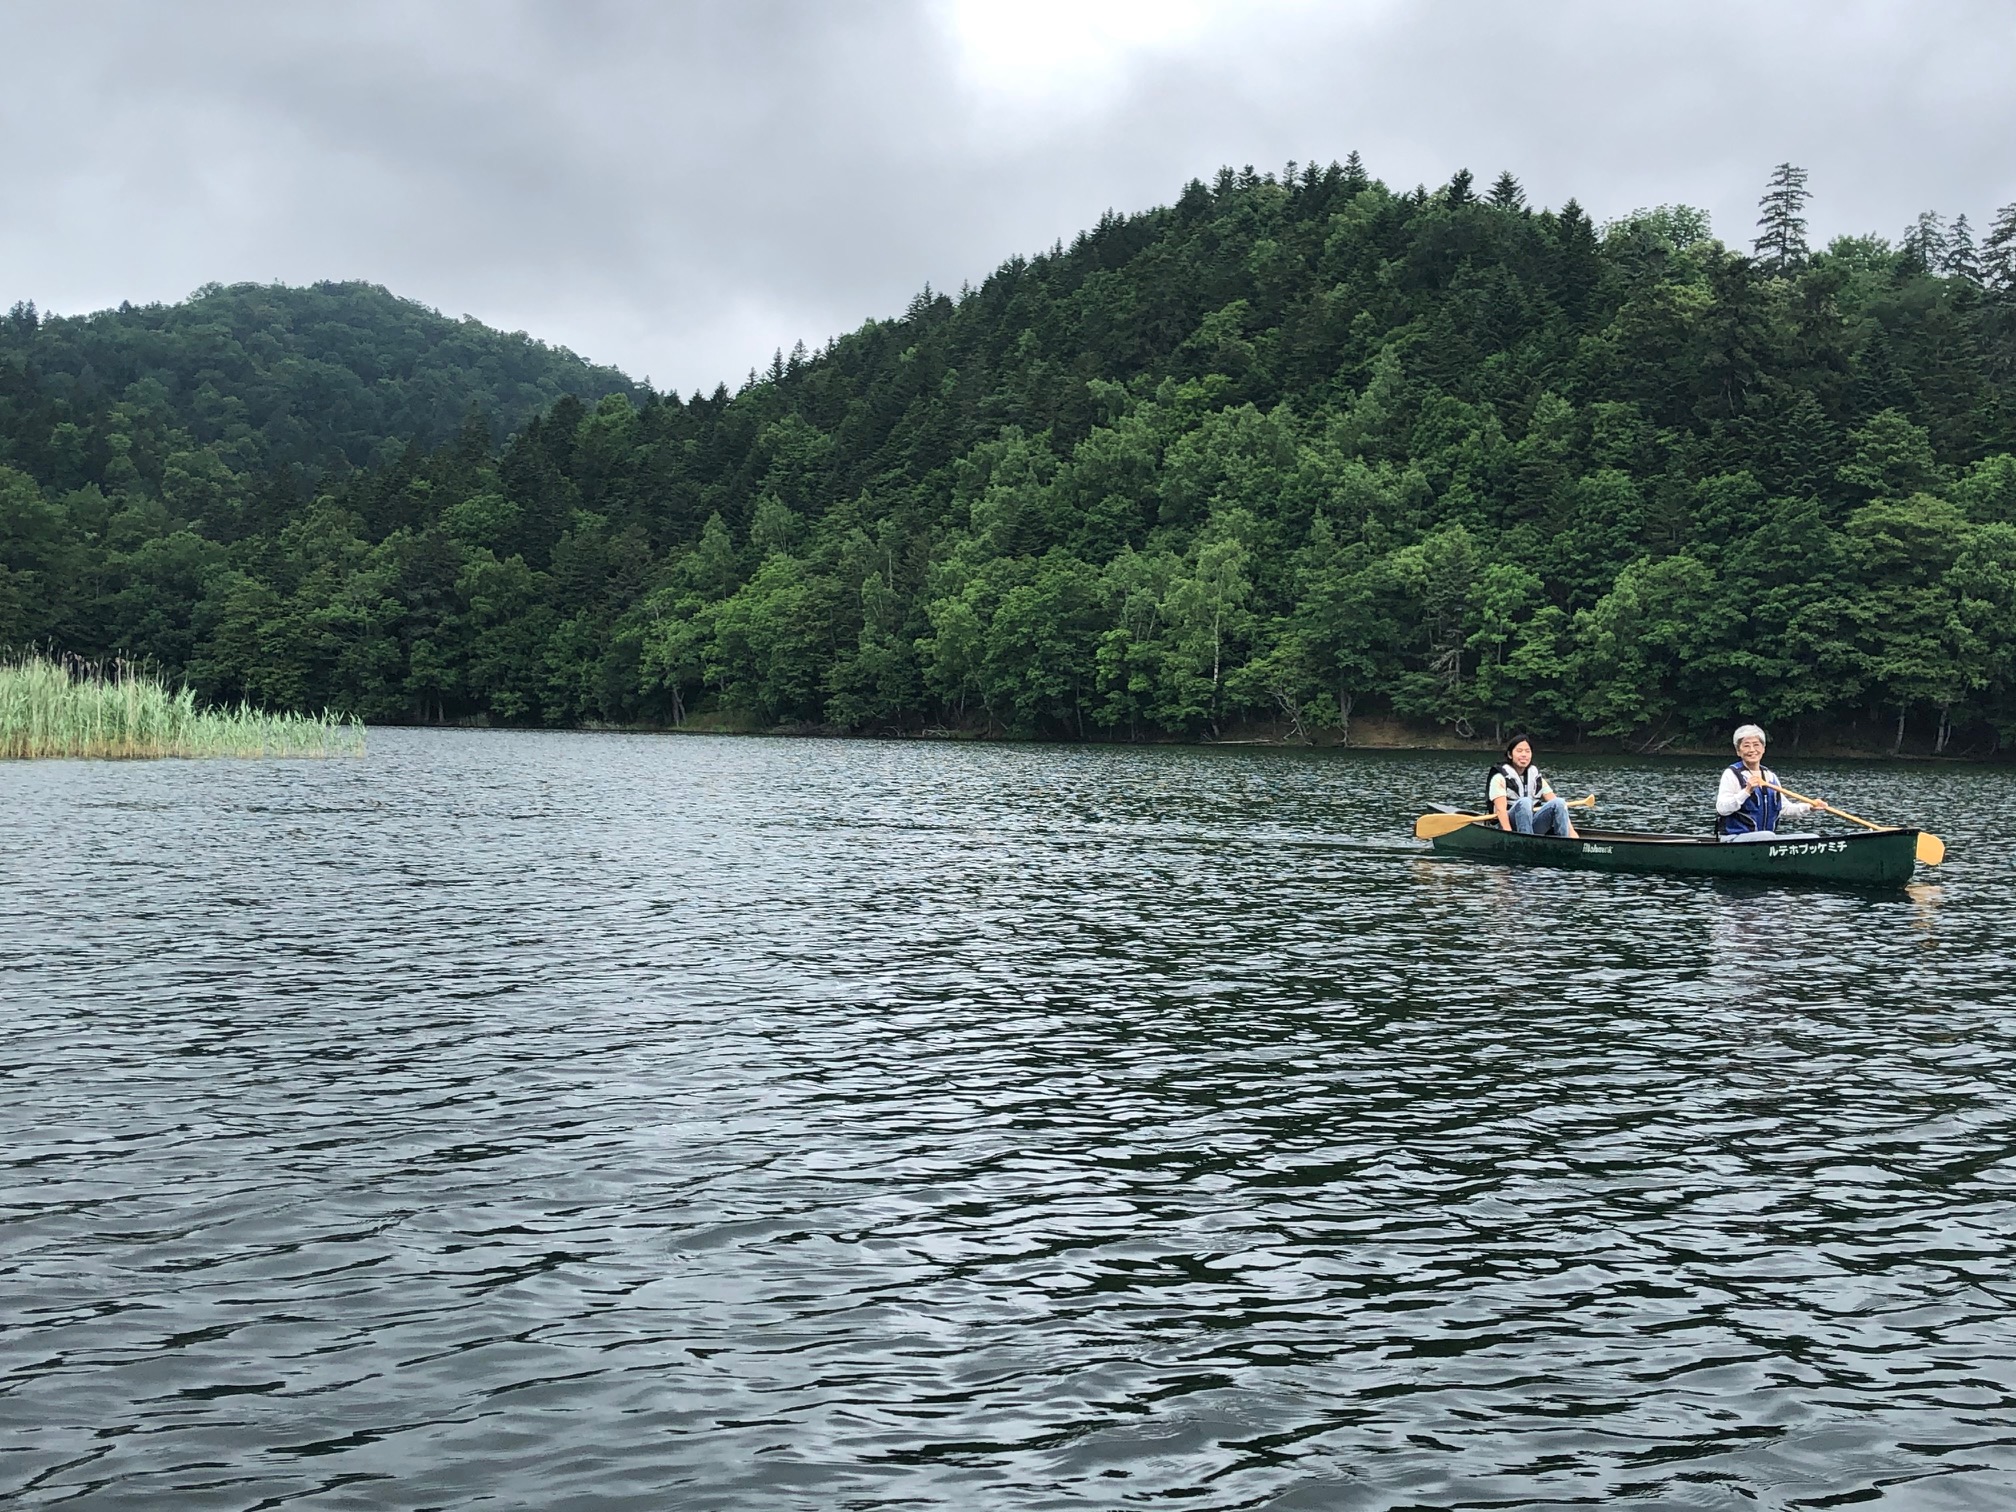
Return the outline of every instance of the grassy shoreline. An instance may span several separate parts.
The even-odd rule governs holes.
[[[322,757],[363,754],[364,726],[352,718],[268,713],[243,704],[236,708],[200,708],[190,688],[171,689],[160,677],[125,666],[69,662],[34,655],[0,664],[0,759],[104,759]]]

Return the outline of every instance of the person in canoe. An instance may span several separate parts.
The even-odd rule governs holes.
[[[1756,724],[1746,724],[1734,731],[1733,742],[1739,758],[1722,772],[1716,802],[1716,831],[1724,840],[1747,841],[1776,838],[1780,821],[1826,810],[1830,807],[1822,801],[1802,802],[1788,799],[1779,787],[1777,775],[1763,764],[1766,742],[1765,732]]]
[[[1487,799],[1500,829],[1524,834],[1553,835],[1578,838],[1564,801],[1558,797],[1535,764],[1531,737],[1518,733],[1504,747],[1504,759],[1492,768],[1487,784]]]

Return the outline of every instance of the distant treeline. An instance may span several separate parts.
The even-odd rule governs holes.
[[[1713,240],[1702,212],[1671,205],[1598,228],[1576,204],[1535,211],[1512,176],[1400,193],[1371,180],[1350,162],[1191,183],[1172,207],[1104,219],[1069,247],[1010,263],[957,299],[925,290],[903,316],[775,361],[740,390],[683,399],[586,379],[494,445],[530,391],[567,382],[571,355],[534,347],[372,381],[275,382],[291,362],[351,371],[347,327],[327,328],[328,351],[236,365],[175,352],[210,327],[153,312],[153,355],[117,372],[78,370],[86,334],[121,335],[125,312],[55,323],[18,308],[0,341],[0,642],[150,659],[211,697],[396,720],[679,723],[698,714],[869,731],[948,727],[1087,737],[1201,736],[1259,720],[1315,736],[1372,711],[1482,734],[1512,724],[1654,746],[1757,718],[1783,734],[1858,726],[1927,747],[1993,749],[2016,730],[2016,206],[1983,236],[1927,215],[1896,244],[1862,237],[1806,248],[1803,174],[1780,167],[1749,256]],[[221,291],[179,308],[288,297],[296,291]],[[256,358],[270,340],[256,325],[231,340]]]

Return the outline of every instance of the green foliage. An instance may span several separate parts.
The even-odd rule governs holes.
[[[730,395],[655,396],[554,353],[354,288],[209,291],[187,306],[55,322],[21,311],[0,332],[0,642],[149,657],[208,697],[395,719],[526,723],[732,721],[877,731],[949,726],[1034,736],[1205,736],[1250,721],[1332,738],[1372,711],[1473,731],[1515,724],[1662,745],[1749,718],[1986,744],[2016,735],[2016,312],[2002,283],[2005,222],[1958,262],[1950,230],[1935,263],[1870,238],[1806,250],[1803,176],[1783,166],[1767,198],[1762,264],[1717,243],[1700,211],[1664,205],[1596,230],[1577,206],[1535,210],[1509,172],[1481,197],[1467,171],[1436,192],[1392,193],[1353,161],[1284,178],[1229,170],[1145,215],[1109,215],[1069,247],[1010,263],[956,300],[933,292]],[[500,451],[473,407],[516,424]]]
[[[1683,204],[1669,204],[1648,209],[1642,208],[1605,227],[1606,240],[1614,241],[1639,236],[1669,253],[1682,253],[1713,239],[1711,218],[1706,210]]]
[[[1764,266],[1780,276],[1793,272],[1809,255],[1805,236],[1807,225],[1802,213],[1811,195],[1806,188],[1807,170],[1785,162],[1777,166],[1759,203],[1759,234],[1754,243],[1754,249]]]
[[[266,713],[247,705],[217,709],[200,707],[190,688],[170,689],[160,678],[134,668],[70,665],[38,655],[0,664],[0,759],[71,758],[116,759],[175,757],[318,757],[363,753],[363,728],[357,721],[328,714]]]
[[[431,449],[456,437],[473,411],[482,417],[486,450],[491,424],[507,434],[566,395],[637,394],[637,387],[621,374],[520,335],[504,335],[468,318],[453,320],[371,284],[324,283],[307,288],[247,284],[206,287],[181,304],[121,308],[80,317],[40,317],[25,305],[0,325],[0,423],[13,463],[60,487],[77,486],[122,459],[112,481],[155,489],[187,518],[202,519],[215,535],[238,526],[249,478],[278,467],[365,466],[397,457],[409,441]]]

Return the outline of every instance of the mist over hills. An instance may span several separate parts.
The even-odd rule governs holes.
[[[1773,242],[1747,257],[1714,239],[1700,213],[1669,205],[1600,229],[1574,204],[1534,210],[1513,178],[1398,193],[1355,160],[1276,175],[1225,170],[1158,210],[1106,217],[1067,247],[1008,261],[978,289],[921,293],[903,314],[787,357],[737,392],[661,397],[556,350],[439,317],[367,286],[210,290],[186,305],[0,327],[0,642],[151,658],[212,697],[349,710],[373,719],[746,724],[1139,738],[1210,735],[1257,721],[1296,737],[1341,738],[1369,712],[1481,737],[1512,724],[1654,748],[1755,717],[1799,734],[1986,752],[2016,733],[2016,216],[2006,210],[1978,247],[1964,224],[1807,248],[1793,195]]]

